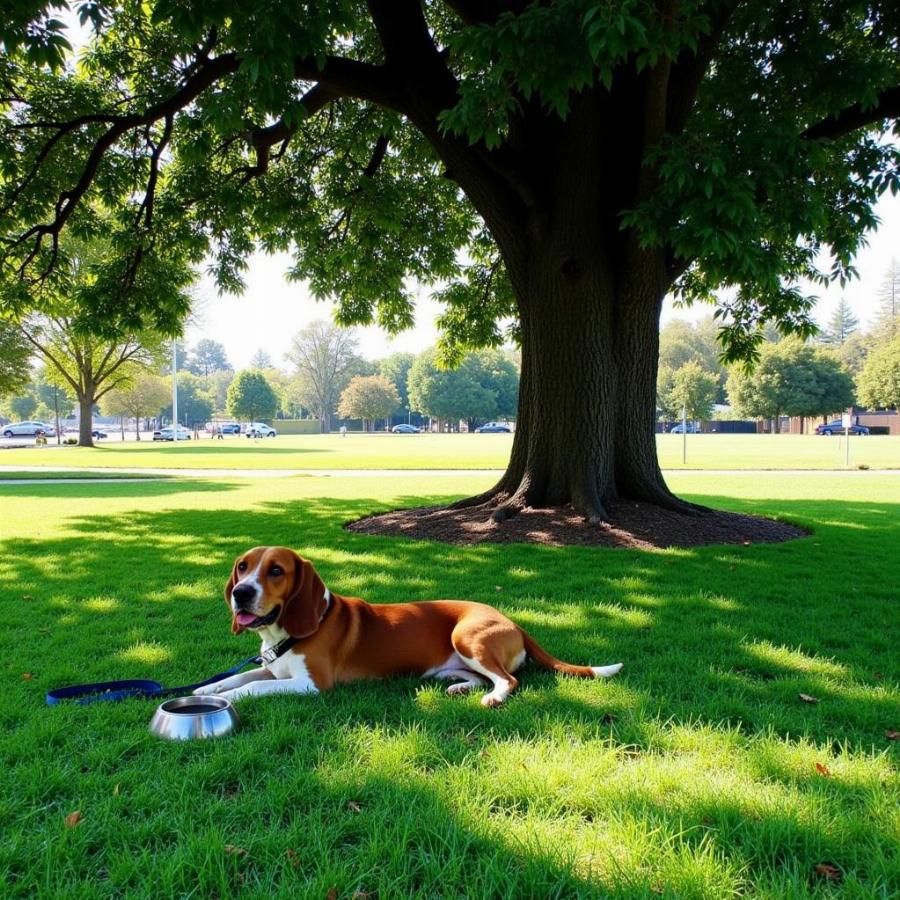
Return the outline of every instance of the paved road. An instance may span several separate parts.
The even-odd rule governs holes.
[[[126,483],[148,479],[109,478],[110,472],[148,476],[192,478],[277,478],[303,476],[318,477],[438,477],[497,476],[506,470],[500,469],[185,469],[161,468],[119,468],[8,466],[0,465],[0,484],[34,483],[39,480],[44,483]],[[793,475],[828,476],[839,475],[862,478],[878,475],[900,476],[900,469],[843,470],[837,469],[776,470],[752,469],[734,470],[670,469],[665,471],[669,474],[681,473],[711,477],[734,476],[757,477],[762,474],[784,473]],[[22,479],[2,479],[3,471],[46,473],[51,472],[58,474],[60,478]],[[74,471],[96,473],[97,479],[76,478],[65,479],[66,473]]]

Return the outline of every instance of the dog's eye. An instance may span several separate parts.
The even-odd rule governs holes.
[[[283,575],[284,573],[283,569],[279,566],[275,565],[276,566],[272,566],[269,572],[270,575],[276,577]]]
[[[247,565],[246,561],[241,561],[240,563],[239,561],[237,568],[239,572],[243,572],[247,570]]]

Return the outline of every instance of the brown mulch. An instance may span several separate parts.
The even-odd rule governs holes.
[[[694,515],[667,510],[646,503],[623,501],[609,507],[610,521],[600,526],[591,526],[570,507],[524,510],[501,524],[490,519],[490,509],[479,507],[455,510],[439,507],[404,509],[370,516],[344,525],[350,532],[438,541],[454,544],[499,543],[532,543],[552,546],[575,545],[647,549],[697,546],[711,544],[748,544],[781,542],[809,535],[808,531],[789,523],[766,518],[708,509]]]

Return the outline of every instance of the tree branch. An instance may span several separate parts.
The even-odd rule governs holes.
[[[495,0],[443,0],[445,6],[452,10],[462,21],[465,25],[482,24],[493,24],[504,10],[503,5]]]
[[[78,204],[93,182],[105,154],[126,132],[143,125],[148,125],[164,117],[171,116],[188,105],[205,90],[226,74],[232,73],[238,68],[239,60],[235,53],[218,57],[196,71],[179,90],[166,100],[151,106],[143,114],[117,115],[108,117],[113,124],[94,144],[77,183],[72,189],[61,193],[55,206],[54,218],[51,222],[38,224],[29,229],[12,242],[11,250],[34,238],[34,246],[17,270],[22,278],[27,268],[40,251],[44,238],[51,237],[53,244],[51,258],[40,277],[41,282],[49,273],[57,261],[59,234]]]
[[[63,366],[48,349],[32,336],[24,326],[20,325],[18,327],[20,332],[31,345],[43,356],[50,361],[57,370],[77,393],[80,393],[81,389],[79,382],[77,382],[68,374]]]
[[[706,6],[711,25],[710,31],[699,38],[696,51],[684,49],[672,63],[668,86],[666,129],[669,133],[681,133],[693,109],[700,86],[714,55],[741,0],[713,0]]]
[[[297,130],[298,125],[288,125],[282,119],[270,126],[253,129],[249,134],[248,139],[256,154],[256,165],[242,167],[229,174],[228,179],[237,175],[242,175],[240,184],[244,185],[254,178],[264,175],[267,171],[272,158],[278,159],[283,155],[290,140]],[[334,91],[318,83],[306,93],[301,100],[308,117],[313,115],[340,95]],[[283,145],[273,158],[270,152],[272,147],[278,143]]]
[[[876,105],[864,107],[861,103],[857,103],[825,118],[806,129],[800,136],[805,139],[832,139],[840,137],[867,125],[889,118],[900,118],[900,85],[880,91]]]

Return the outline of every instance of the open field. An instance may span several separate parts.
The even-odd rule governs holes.
[[[257,441],[235,438],[226,441],[200,440],[176,444],[132,443],[104,445],[95,448],[53,447],[0,450],[0,466],[37,466],[212,469],[456,469],[505,468],[512,443],[512,435],[423,435],[353,434],[343,438],[337,435],[284,436]],[[844,469],[844,438],[832,437],[778,435],[687,435],[688,453],[686,469]],[[900,437],[851,438],[851,467],[866,465],[873,469],[889,468],[900,469]],[[682,464],[682,435],[661,435],[657,438],[661,465],[667,469],[685,468]]]
[[[141,484],[0,486],[1,649],[7,686],[0,699],[0,883],[4,896],[527,897],[895,897],[900,889],[900,753],[885,733],[900,731],[899,604],[900,481],[895,476],[783,475],[706,477],[675,473],[669,483],[683,496],[725,508],[784,516],[813,529],[812,537],[785,544],[649,552],[517,545],[458,547],[348,534],[340,524],[376,509],[444,500],[488,486],[486,477],[441,479],[415,478],[182,479]],[[522,688],[502,710],[484,710],[476,696],[449,698],[438,684],[411,679],[344,686],[320,697],[273,697],[242,703],[243,732],[222,742],[170,745],[146,732],[153,701],[46,708],[43,691],[65,683],[143,676],[174,684],[200,679],[258,649],[251,635],[231,636],[221,590],[235,554],[257,543],[286,543],[312,559],[331,588],[383,603],[416,598],[469,597],[498,605],[555,654],[575,662],[626,663],[622,674],[609,682],[582,682],[525,668]]]

